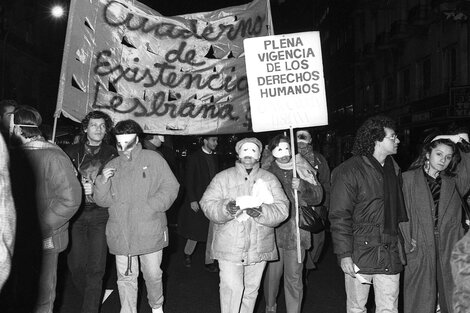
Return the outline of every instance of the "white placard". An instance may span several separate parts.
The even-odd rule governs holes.
[[[253,131],[258,132],[282,129],[327,125],[328,119],[320,39],[320,32],[308,32],[244,39],[244,45],[249,91],[249,96]]]

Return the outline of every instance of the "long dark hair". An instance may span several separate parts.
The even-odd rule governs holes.
[[[446,175],[451,176],[455,176],[455,171],[458,164],[460,160],[460,155],[458,151],[457,147],[455,143],[448,139],[437,139],[437,140],[424,144],[420,154],[412,163],[408,169],[411,170],[423,167],[428,158],[426,156],[428,153],[431,154],[432,150],[436,148],[438,145],[443,144],[451,147],[453,151],[452,158],[447,168],[443,171]]]

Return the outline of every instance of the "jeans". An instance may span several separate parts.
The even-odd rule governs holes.
[[[128,256],[122,255],[116,255],[117,278],[117,282],[121,304],[121,308],[120,313],[137,313],[138,280],[139,272],[139,259],[147,290],[147,295],[149,304],[152,309],[157,309],[162,307],[163,303],[162,271],[160,267],[162,259],[162,250],[147,254],[136,256],[131,256],[131,265],[130,270],[127,276],[125,274],[128,267]]]
[[[377,313],[398,313],[398,304],[399,286],[400,274],[391,275],[379,274],[368,275],[366,274],[361,274],[368,280],[372,280],[374,287],[376,310]],[[345,286],[347,297],[347,313],[367,313],[366,307],[370,286],[369,284],[361,284],[357,279],[345,274]]]
[[[56,294],[57,271],[58,257],[59,253],[55,252],[49,253],[43,253],[42,258],[41,268],[39,280],[38,293],[38,297],[36,306],[35,313],[52,313]]]
[[[83,211],[78,219],[71,224],[71,240],[70,251],[68,257],[68,266],[72,275],[73,282],[82,295],[83,299],[80,313],[98,313],[101,301],[103,278],[105,273],[107,252],[107,247],[105,231],[108,218],[108,214],[106,209],[94,209],[96,210],[89,212]],[[96,211],[102,210],[102,212]]]
[[[286,250],[278,247],[279,253],[279,260],[277,261],[268,262],[264,284],[264,293],[266,305],[266,309],[276,313],[276,300],[278,295],[281,277],[284,275],[284,288],[286,307],[288,313],[300,313],[303,294],[303,283],[302,278],[303,266],[303,262],[305,255],[305,250],[301,250],[301,257],[302,263],[298,263],[297,256],[297,250]]]
[[[265,261],[249,265],[243,265],[218,259],[220,271],[219,273],[220,279],[220,297],[221,313],[251,313],[253,312],[261,280],[266,263]]]

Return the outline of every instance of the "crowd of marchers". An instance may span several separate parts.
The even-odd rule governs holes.
[[[450,133],[433,133],[424,140],[420,153],[407,171],[402,171],[393,157],[400,143],[395,122],[384,115],[368,118],[357,130],[351,157],[330,172],[326,159],[312,147],[312,135],[308,130],[298,129],[293,140],[284,134],[274,135],[266,145],[254,137],[243,138],[235,144],[237,159],[232,166],[222,170],[215,154],[219,138],[214,135],[201,136],[201,147],[188,158],[180,188],[170,151],[163,147],[164,136],[154,134],[144,135],[141,127],[134,119],[122,120],[115,124],[104,111],[91,111],[82,119],[80,140],[63,149],[45,139],[41,131],[42,117],[36,109],[5,100],[0,102],[1,129],[0,148],[0,305],[5,312],[53,313],[59,254],[67,249],[67,265],[73,282],[82,295],[81,313],[99,313],[108,252],[115,256],[118,288],[122,313],[137,313],[138,279],[141,271],[146,285],[148,303],[154,313],[164,312],[162,256],[169,239],[166,213],[181,193],[183,197],[178,224],[178,233],[186,239],[184,247],[184,266],[193,267],[192,255],[200,242],[206,242],[205,270],[219,273],[220,309],[222,313],[253,313],[261,284],[268,313],[276,312],[280,286],[284,288],[285,305],[287,313],[301,313],[305,270],[315,268],[323,248],[325,232],[312,233],[299,227],[297,213],[306,207],[329,219],[335,254],[344,273],[347,312],[365,312],[371,286],[374,290],[376,312],[469,312],[470,305],[470,235],[464,235],[468,225],[465,197],[470,188],[470,145],[467,131],[463,129]]]

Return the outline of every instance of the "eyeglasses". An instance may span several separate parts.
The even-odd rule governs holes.
[[[394,134],[390,136],[386,136],[383,138],[387,138],[393,141],[395,141],[399,140],[398,135],[396,134]]]

